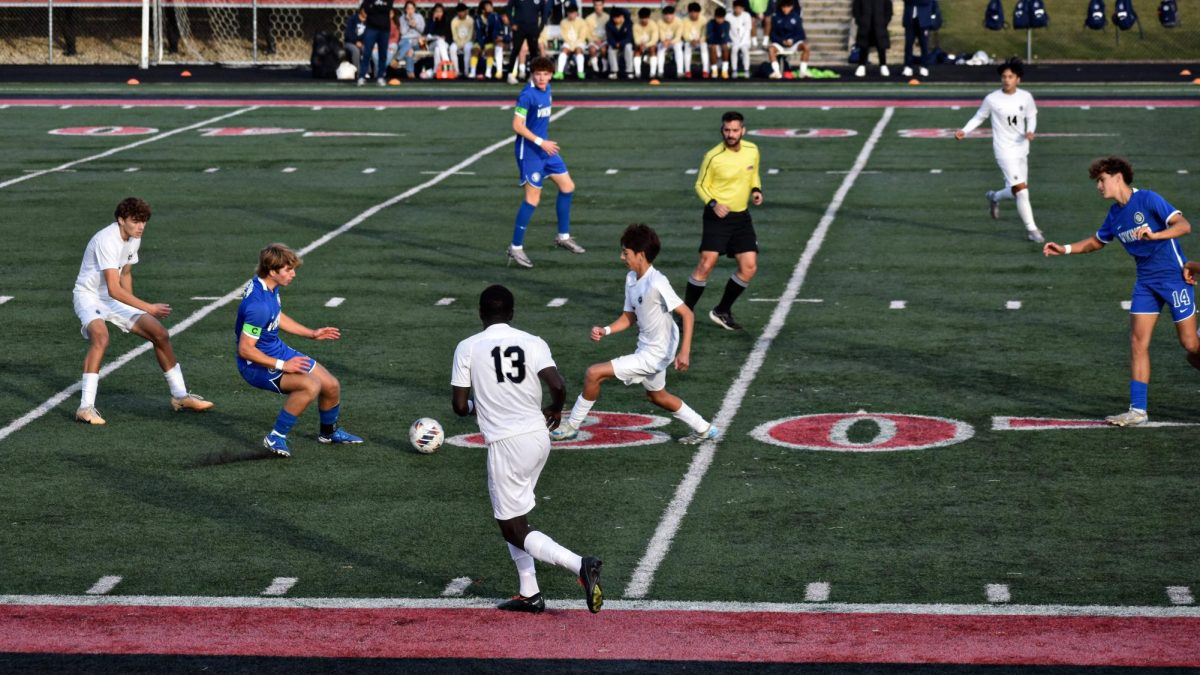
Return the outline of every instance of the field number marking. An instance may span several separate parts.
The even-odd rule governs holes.
[[[325,303],[325,307],[335,308],[339,306],[345,302],[345,298],[341,297],[332,297]]]
[[[471,585],[472,581],[471,577],[460,577],[454,579],[449,582],[442,593],[442,597],[459,597],[463,596],[467,588]]]
[[[989,603],[1008,603],[1012,599],[1008,585],[1004,584],[986,584],[985,591],[986,598]]]
[[[103,576],[94,584],[88,590],[84,592],[89,595],[103,595],[108,593],[122,580],[122,576]]]
[[[276,577],[272,582],[261,594],[265,596],[280,596],[284,595],[298,582],[298,578],[292,577]]]

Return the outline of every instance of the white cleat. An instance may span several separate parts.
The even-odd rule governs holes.
[[[1148,422],[1148,416],[1147,412],[1142,410],[1130,407],[1126,412],[1119,414],[1106,417],[1105,420],[1109,425],[1124,427],[1139,426]]]
[[[920,76],[923,77],[928,77],[929,75],[929,71],[928,69],[924,67],[920,67],[918,71]]]
[[[1037,229],[1027,232],[1027,239],[1032,242],[1041,244],[1045,242],[1045,238],[1044,235],[1040,229]]]
[[[880,65],[880,75],[883,77],[890,77],[890,71],[887,65]]]
[[[715,439],[719,435],[719,430],[715,425],[710,423],[708,429],[703,432],[693,432],[679,439],[679,443],[687,445],[697,445],[703,442]]]
[[[515,262],[520,266],[526,268],[533,268],[533,263],[522,249],[517,249],[510,245],[507,250],[507,258],[511,261]]]
[[[587,251],[581,246],[571,237],[566,238],[556,238],[555,245],[576,254],[582,254]]]
[[[866,69],[865,65],[858,65],[854,72],[855,76],[860,78],[866,76]]]
[[[552,442],[567,441],[577,439],[579,430],[568,422],[562,422],[560,426],[550,432],[550,438]]]
[[[905,66],[902,72],[902,77],[912,77],[913,71],[911,67]]]
[[[103,425],[107,422],[102,418],[97,410],[94,406],[90,406],[77,409],[74,420],[92,425]]]
[[[209,401],[198,395],[193,394],[189,392],[184,397],[171,399],[171,406],[174,411],[190,410],[200,412],[207,410],[213,407],[213,402]]]

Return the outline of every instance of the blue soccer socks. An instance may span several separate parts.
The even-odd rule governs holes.
[[[512,246],[517,247],[523,246],[526,230],[531,219],[537,207],[524,200],[517,213],[515,221],[512,242]]]
[[[279,436],[286,437],[297,421],[297,417],[288,412],[285,409],[281,409],[274,425],[273,432]]]
[[[570,215],[573,198],[573,192],[565,193],[559,192],[556,199],[556,211],[558,226],[558,233],[560,237],[564,237],[569,236],[570,230]]]
[[[1130,407],[1138,410],[1145,411],[1149,408],[1147,407],[1148,399],[1148,383],[1130,380]]]
[[[340,403],[327,410],[319,410],[320,426],[320,434],[323,436],[330,436],[334,431],[339,417],[340,409]]]

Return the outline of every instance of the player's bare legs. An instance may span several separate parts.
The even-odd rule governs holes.
[[[496,521],[509,547],[510,554],[517,568],[521,594],[497,606],[501,610],[531,613],[541,613],[546,608],[536,577],[534,559],[561,567],[577,575],[585,590],[588,608],[593,613],[599,612],[603,603],[603,594],[599,586],[601,562],[594,557],[582,557],[561,545],[529,524],[526,514],[509,519]]]
[[[701,251],[697,265],[692,274],[691,279],[697,282],[706,282],[719,257],[718,253],[714,251]]]
[[[170,340],[169,332],[157,319],[149,314],[142,314],[131,328],[131,332],[152,343],[158,363],[164,372],[171,370],[177,363]]]
[[[1195,368],[1200,369],[1200,336],[1197,335],[1197,319],[1195,313],[1193,315],[1183,320],[1176,323],[1176,327],[1180,343],[1187,353],[1187,361]]]
[[[646,391],[646,398],[652,403],[661,408],[670,412],[677,412],[682,406],[684,402],[678,397],[669,393],[664,389],[656,391]]]
[[[96,319],[88,324],[89,347],[85,355],[83,366],[84,373],[99,373],[103,358],[109,342],[109,333],[104,320]]]
[[[310,373],[290,373],[283,375],[279,385],[280,389],[287,397],[283,409],[292,415],[299,417],[310,404],[322,394],[322,382],[319,376]],[[313,372],[322,367],[318,365],[313,368]]]
[[[584,385],[581,394],[588,401],[595,402],[598,398],[600,394],[601,385],[603,381],[615,377],[615,373],[611,361],[595,364],[589,367],[585,373]]]

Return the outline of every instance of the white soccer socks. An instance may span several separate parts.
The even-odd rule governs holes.
[[[570,414],[567,423],[577,429],[581,427],[586,420],[587,416],[595,402],[585,399],[581,393],[573,406]]]
[[[1029,193],[1029,189],[1024,189],[1016,193],[1015,197],[1016,203],[1016,209],[1027,230],[1033,232],[1037,230],[1032,210]]]
[[[81,399],[80,408],[85,408],[94,407],[98,389],[99,373],[83,373],[81,383]]]
[[[537,582],[534,557],[525,551],[508,543],[510,555],[516,566],[518,573],[520,588],[519,592],[521,596],[528,598],[536,595],[541,591]]]
[[[686,403],[681,401],[682,405],[678,410],[672,413],[675,418],[689,426],[694,431],[698,433],[705,432],[711,426],[706,420],[692,409]]]
[[[176,363],[175,367],[163,372],[169,386],[173,398],[183,398],[187,396],[187,390],[182,373],[180,364]]]
[[[561,74],[565,72],[565,69],[567,61],[567,54],[564,50],[564,52],[560,53],[557,62],[557,74]]]
[[[529,533],[524,541],[524,548],[534,559],[561,567],[577,575],[582,565],[582,557],[558,544],[545,534],[535,530]],[[521,595],[526,595],[523,591]]]

